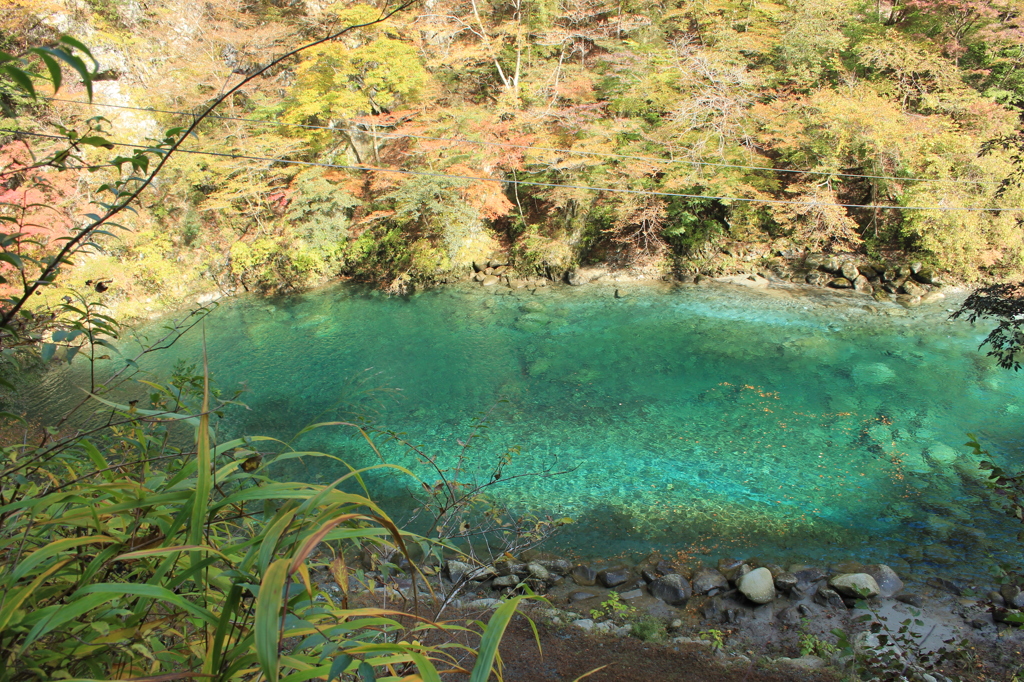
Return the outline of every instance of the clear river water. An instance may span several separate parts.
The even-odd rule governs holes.
[[[229,408],[220,435],[269,435],[292,441],[295,448],[329,452],[355,466],[373,466],[379,459],[352,427],[322,428],[293,440],[305,424],[358,417],[397,432],[450,467],[474,432],[463,479],[488,480],[499,454],[515,448],[500,483],[489,489],[494,500],[515,510],[574,519],[547,547],[579,557],[644,556],[653,550],[705,559],[754,556],[781,562],[880,561],[897,568],[971,579],[1002,563],[1020,563],[1019,525],[1003,515],[978,479],[977,460],[963,444],[973,431],[1001,465],[1014,470],[1022,465],[1024,378],[999,368],[977,348],[989,327],[946,320],[955,300],[909,310],[860,295],[789,289],[750,291],[732,287],[619,284],[623,299],[607,286],[518,290],[455,286],[401,298],[350,285],[279,299],[238,298],[224,302],[204,323],[213,381],[226,392],[244,385],[247,409]],[[405,505],[420,483],[389,469],[367,476],[373,494],[394,507]],[[146,357],[144,369],[164,377],[179,359],[199,361],[202,336],[192,333],[164,352]],[[31,398],[55,413],[68,383],[83,382],[84,362],[76,369],[50,372]],[[344,465],[330,459],[308,459],[280,468],[275,475],[327,482],[345,473]],[[382,444],[382,455],[433,484],[438,478],[404,447]]]

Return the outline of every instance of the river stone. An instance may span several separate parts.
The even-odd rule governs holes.
[[[850,280],[843,277],[839,277],[831,280],[828,284],[829,287],[837,289],[849,289],[853,288],[854,284]]]
[[[809,670],[817,670],[825,668],[826,664],[825,660],[816,656],[810,655],[806,655],[796,659],[785,657],[775,659],[775,663],[781,666],[804,671]]]
[[[651,595],[673,606],[682,606],[686,604],[692,593],[691,586],[683,576],[673,573],[655,579],[648,585],[648,590]]]
[[[597,571],[587,566],[578,565],[572,569],[571,576],[576,584],[582,586],[592,586],[596,584],[598,576]]]
[[[912,297],[919,297],[925,295],[928,291],[927,289],[913,281],[908,279],[900,288],[901,293],[907,294]]]
[[[821,568],[814,566],[807,566],[791,565],[788,570],[793,573],[801,583],[808,584],[815,583],[827,577],[827,575]]]
[[[831,273],[839,273],[842,263],[836,257],[828,257],[823,261],[819,267],[824,270]]]
[[[466,579],[467,575],[475,569],[471,564],[455,560],[449,560],[446,565],[446,571],[449,581],[453,583],[458,583]]]
[[[891,382],[897,377],[895,371],[885,364],[881,362],[874,363],[862,363],[857,365],[853,368],[852,375],[855,383],[862,386],[867,385],[879,385]]]
[[[850,261],[844,261],[840,268],[840,272],[844,278],[853,281],[860,275],[859,271],[856,265]]]
[[[765,604],[771,602],[775,597],[775,589],[773,580],[769,570],[762,567],[753,570],[740,578],[737,587],[747,598],[756,603],[761,604]]]
[[[880,589],[874,578],[869,573],[847,573],[832,577],[828,582],[829,586],[845,598],[871,598],[879,595]]]
[[[513,587],[517,585],[521,582],[521,578],[513,573],[509,575],[502,576],[495,578],[492,582],[492,586],[496,588],[502,588]]]
[[[883,598],[890,598],[904,588],[904,584],[895,571],[887,565],[883,564],[874,564],[866,566],[864,572],[870,575],[875,581],[879,589],[879,596]]]
[[[544,566],[537,562],[531,562],[527,564],[527,570],[530,577],[538,580],[547,582],[552,578],[551,574]]]
[[[563,576],[568,575],[572,568],[572,564],[566,560],[559,559],[555,560],[538,560],[536,563],[543,567],[552,573]]]
[[[957,460],[958,454],[953,448],[943,443],[934,443],[928,447],[927,455],[938,464],[945,465],[951,464]]]
[[[924,268],[913,275],[916,280],[922,283],[931,285],[940,284],[940,279],[934,270],[930,268]]]
[[[500,280],[500,278],[494,275],[488,275],[483,278],[481,284],[484,286],[492,286],[497,284]]]
[[[575,270],[572,270],[567,272],[565,276],[565,280],[569,285],[574,286],[579,286],[585,284],[586,280]]]
[[[805,279],[806,283],[815,286],[824,286],[829,279],[828,275],[818,271],[816,271],[808,274]]]
[[[909,272],[912,274],[918,274],[923,268],[923,263],[916,261],[909,264]]]
[[[643,593],[641,589],[634,589],[629,591],[621,592],[619,595],[622,600],[627,600],[627,601],[635,599],[642,597]]]
[[[1024,593],[1019,586],[1007,583],[1000,586],[1000,595],[1002,596],[1006,606],[1018,609],[1024,608]]]
[[[595,598],[597,595],[587,592],[579,591],[581,592],[574,592],[569,595],[569,601],[573,603],[587,600]]]
[[[827,608],[840,609],[845,609],[846,607],[839,593],[824,584],[822,584],[814,595],[814,601],[819,604]]]
[[[572,624],[586,631],[590,631],[594,629],[594,621],[591,619],[579,619],[572,622]]]
[[[720,571],[710,568],[701,567],[693,574],[692,583],[692,592],[701,595],[706,594],[715,589],[726,589],[728,586],[728,580]]]
[[[739,571],[745,564],[743,560],[727,559],[724,558],[719,560],[717,568],[728,580],[732,581],[738,578],[737,574]]]
[[[598,580],[606,587],[610,588],[615,587],[624,583],[629,579],[629,570],[624,567],[617,567],[600,571],[597,575]]]
[[[775,588],[782,592],[789,593],[798,585],[798,578],[792,573],[784,571],[775,576],[774,580]]]

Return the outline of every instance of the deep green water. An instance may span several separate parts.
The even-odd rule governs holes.
[[[1020,562],[1019,528],[1000,514],[972,475],[977,465],[964,446],[966,432],[976,432],[1001,464],[1020,467],[1024,378],[999,369],[975,349],[988,328],[946,321],[950,304],[910,310],[849,295],[721,288],[622,285],[629,295],[616,300],[612,288],[594,286],[515,291],[475,287],[439,289],[405,299],[347,286],[279,300],[243,298],[224,303],[205,323],[213,379],[224,391],[245,385],[247,410],[231,409],[220,428],[224,436],[248,433],[291,439],[304,424],[362,415],[452,462],[483,413],[488,426],[469,450],[471,475],[488,475],[499,452],[518,447],[504,476],[553,469],[571,473],[517,478],[491,489],[496,499],[517,509],[575,519],[553,546],[582,556],[641,555],[653,549],[711,557],[734,556],[823,561],[848,559],[884,561],[898,568],[976,577],[996,562]],[[378,460],[353,429],[332,428],[306,435],[294,446],[333,453],[358,467]],[[395,506],[419,485],[390,472],[369,477],[375,494]],[[201,338],[195,333],[149,361],[149,370],[165,373],[178,358],[199,359]],[[277,474],[330,482],[344,470],[329,460],[309,460]],[[437,479],[409,452],[391,445],[383,455],[433,483]],[[52,401],[76,375],[66,372],[48,375],[36,398]]]

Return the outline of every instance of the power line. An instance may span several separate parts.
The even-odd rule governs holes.
[[[391,173],[414,176],[444,178],[538,187],[572,189],[633,195],[699,199],[760,204],[807,206],[834,206],[847,208],[877,210],[922,210],[981,212],[1024,212],[1024,207],[1001,208],[997,207],[904,206],[894,205],[865,205],[840,203],[735,197],[639,190],[509,179],[386,168],[363,165],[333,164],[219,152],[215,152],[177,148],[177,152],[234,159],[358,171]],[[17,130],[10,132],[42,138],[64,140],[61,136]],[[151,146],[109,141],[114,146],[136,149],[154,149]]]
[[[693,166],[698,170],[705,167],[714,168],[724,168],[794,174],[863,179],[891,180],[905,182],[928,182],[979,185],[997,185],[999,181],[971,180],[944,178],[927,178],[826,172],[710,162],[671,159],[580,150],[576,150],[473,140],[466,138],[450,138],[402,134],[383,133],[375,136],[381,139],[411,139],[466,144],[532,151],[592,156],[615,159],[643,161],[664,164],[684,164]],[[263,125],[338,132],[344,131],[336,127],[260,120],[223,115],[211,114],[207,118]],[[195,117],[196,113],[124,105],[106,104],[50,97],[50,101],[144,112]]]

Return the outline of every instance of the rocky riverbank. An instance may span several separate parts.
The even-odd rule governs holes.
[[[942,301],[945,297],[943,290],[946,286],[940,274],[920,262],[889,264],[868,261],[856,256],[840,257],[822,254],[786,252],[770,257],[753,255],[736,247],[735,252],[736,262],[726,273],[716,276],[686,273],[667,274],[655,267],[631,266],[624,268],[601,265],[576,268],[561,273],[549,272],[547,276],[519,277],[507,261],[496,259],[475,263],[470,279],[486,287],[501,286],[511,289],[533,289],[560,284],[581,286],[592,283],[612,284],[653,280],[664,280],[695,284],[729,284],[754,289],[762,289],[786,284],[809,285],[813,287],[861,293],[881,302],[893,302],[908,307]]]
[[[1002,585],[967,585],[935,576],[921,583],[914,575],[901,576],[887,565],[846,561],[827,566],[796,564],[786,567],[749,560],[721,559],[716,566],[683,564],[654,557],[636,565],[602,562],[579,563],[528,551],[518,560],[504,560],[482,565],[454,559],[424,570],[443,610],[478,612],[496,608],[504,597],[531,591],[546,599],[527,608],[527,614],[563,638],[587,635],[637,638],[663,646],[701,650],[728,665],[767,665],[776,670],[801,671],[831,669],[847,674],[862,666],[877,673],[903,667],[902,679],[924,682],[959,679],[1010,679],[1023,659],[1018,656],[1024,641],[1024,630],[1012,621],[1024,617],[1024,575],[1007,576]],[[364,595],[409,599],[411,579],[370,570],[365,576],[375,588]],[[339,589],[325,576],[329,591]]]

